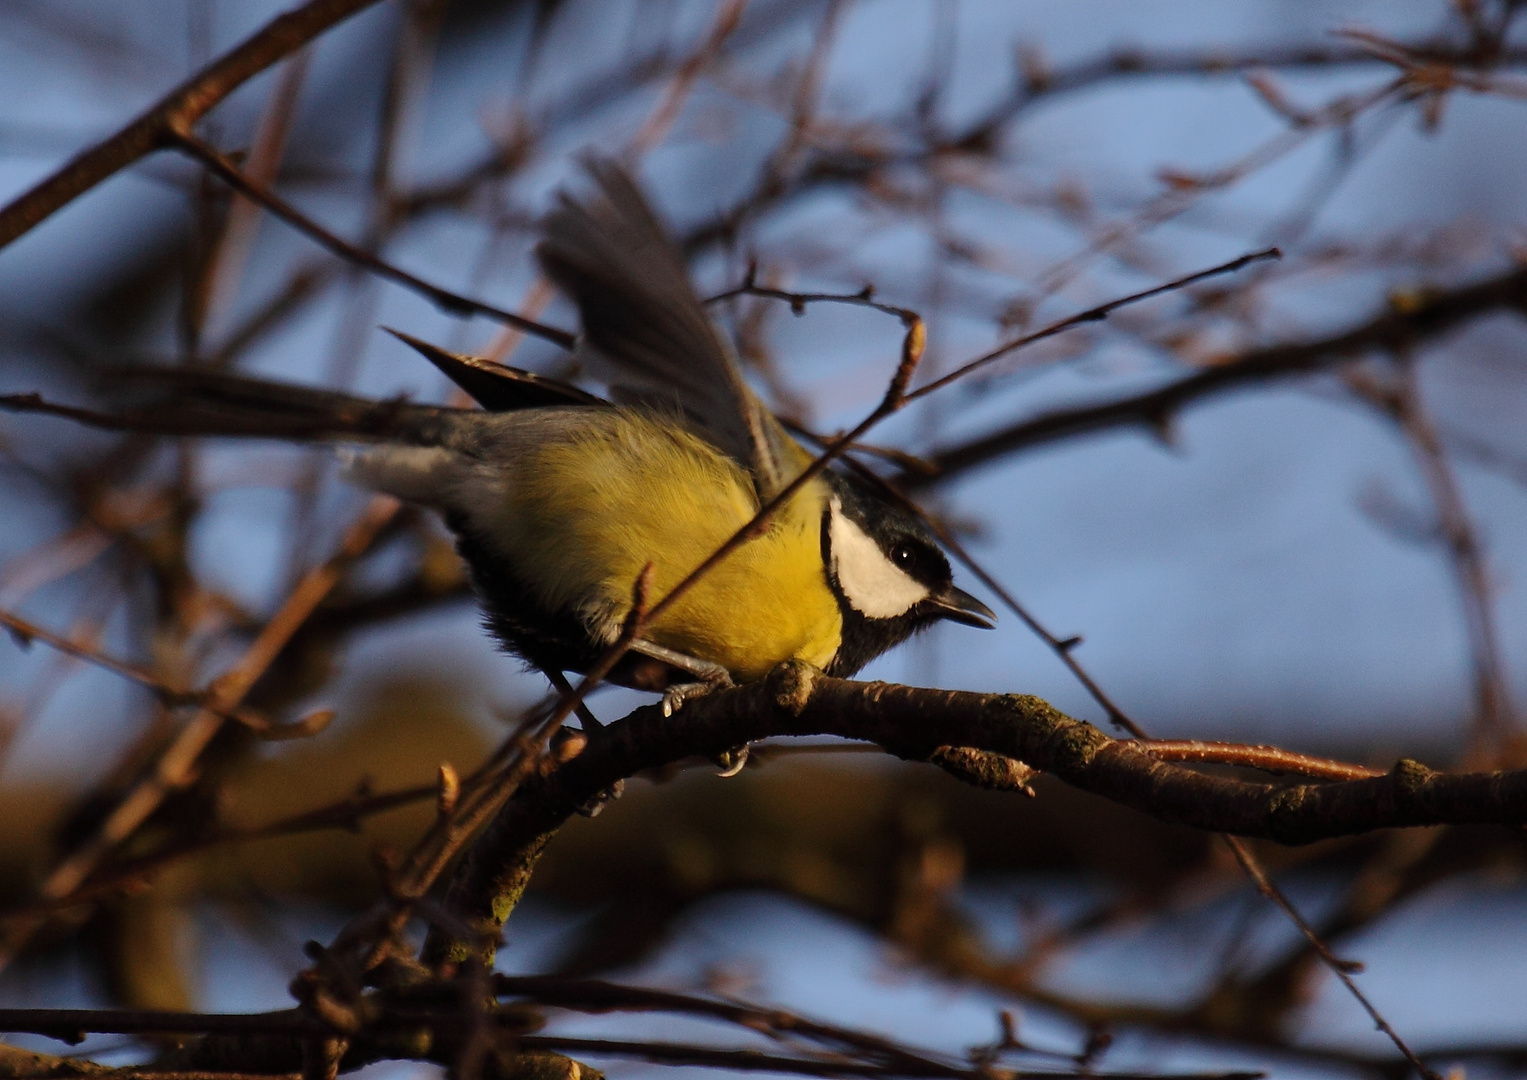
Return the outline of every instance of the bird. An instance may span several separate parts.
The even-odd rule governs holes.
[[[543,273],[580,313],[574,356],[583,370],[611,388],[605,399],[569,383],[448,351],[394,330],[482,407],[451,408],[365,398],[217,373],[161,370],[183,422],[187,400],[200,403],[208,430],[345,441],[344,473],[351,482],[438,510],[469,570],[487,629],[506,650],[546,673],[588,672],[620,637],[633,603],[633,586],[649,565],[651,596],[663,597],[802,474],[813,459],[747,384],[728,340],[708,315],[690,280],[684,258],[630,174],[610,160],[586,161],[591,190],[579,196],[563,191],[543,222],[536,255]],[[988,629],[996,624],[991,608],[954,584],[951,567],[930,529],[916,513],[850,471],[828,468],[779,505],[762,532],[742,543],[643,628],[609,681],[662,693],[665,714],[702,692],[759,679],[783,661],[800,660],[844,678],[918,631],[942,620]]]

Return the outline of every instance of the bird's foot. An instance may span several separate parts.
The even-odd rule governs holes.
[[[680,683],[671,685],[663,692],[662,709],[664,717],[672,716],[688,701],[734,685],[729,675],[723,669],[718,669],[714,674],[708,673],[708,677],[703,681]]]
[[[695,681],[673,684],[664,691],[662,701],[662,712],[665,717],[671,717],[689,700],[720,690],[730,688],[735,684],[726,668],[714,662],[694,657],[639,639],[631,647],[632,651],[660,660],[675,668],[697,676]],[[719,776],[728,777],[737,775],[745,765],[748,754],[748,747],[744,744],[725,751],[713,758],[721,770]]]
[[[694,676],[694,681],[670,684],[663,693],[663,716],[672,716],[687,700],[704,695],[716,690],[730,688],[734,683],[725,667],[715,662],[691,656],[639,638],[630,647],[632,652],[658,660],[672,668]]]

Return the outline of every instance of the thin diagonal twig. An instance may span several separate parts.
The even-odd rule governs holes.
[[[188,131],[199,119],[245,81],[294,52],[337,23],[374,4],[378,0],[311,0],[301,7],[278,16],[244,42],[189,79],[116,134],[84,151],[69,163],[0,210],[0,249],[105,179],[166,145],[166,140],[176,128]]]
[[[483,315],[544,339],[564,349],[572,349],[576,343],[576,334],[540,323],[486,302],[465,297],[435,285],[388,263],[366,250],[340,238],[299,211],[267,188],[251,180],[227,158],[187,129],[177,129],[172,133],[173,143],[233,188],[337,255],[381,277],[398,283],[426,297],[443,310],[458,316]]]

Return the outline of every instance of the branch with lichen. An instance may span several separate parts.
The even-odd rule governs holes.
[[[1520,824],[1527,820],[1527,771],[1443,774],[1407,758],[1383,775],[1335,782],[1257,782],[1207,774],[1151,754],[1148,742],[1116,739],[1032,696],[949,691],[830,678],[806,664],[789,661],[761,681],[697,700],[669,718],[656,706],[644,707],[594,736],[577,756],[522,789],[470,849],[453,882],[446,906],[473,926],[498,928],[509,917],[551,835],[576,812],[622,779],[697,755],[712,756],[743,742],[779,736],[830,735],[871,742],[902,759],[933,763],[966,782],[994,789],[1025,790],[1035,770],[1165,822],[1296,845],[1385,828],[1468,823]],[[425,948],[426,963],[466,959],[470,950],[437,926]]]

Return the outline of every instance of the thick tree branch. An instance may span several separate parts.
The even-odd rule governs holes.
[[[605,983],[564,982],[566,988],[588,987],[618,1010],[700,1015],[775,1037],[795,1053],[776,1053],[756,1047],[635,1039],[583,1038],[560,1034],[533,1034],[543,1019],[537,1010],[486,1003],[481,1018],[490,1052],[479,1063],[483,1080],[601,1080],[603,1074],[556,1052],[570,1050],[596,1057],[642,1060],[659,1064],[819,1077],[919,1078],[923,1080],[1010,1080],[1026,1074],[1068,1080],[1255,1080],[1265,1074],[1245,1071],[1178,1073],[1096,1071],[1069,1055],[1019,1045],[1008,1047],[1049,1062],[1042,1069],[1014,1068],[922,1051],[869,1033],[814,1023],[778,1010],[765,1010],[735,1002],[666,993]],[[140,1035],[201,1035],[198,1039],[170,1051],[148,1068],[110,1069],[88,1061],[71,1070],[61,1059],[0,1046],[0,1077],[118,1076],[123,1080],[223,1080],[274,1075],[293,1077],[304,1061],[304,1045],[332,1035],[335,1029],[297,1009],[251,1015],[110,1010],[6,1009],[0,1017],[8,1030],[34,1032],[72,1040],[92,1031]],[[460,984],[421,984],[401,994],[366,994],[366,1021],[352,1030],[332,1074],[347,1073],[377,1060],[415,1060],[457,1067],[459,1050],[476,1022],[460,1009]],[[785,1041],[800,1034],[808,1048]]]
[[[803,663],[783,664],[765,680],[693,702],[667,719],[655,705],[638,710],[592,739],[580,755],[522,791],[493,822],[459,869],[447,903],[454,912],[478,925],[501,925],[513,909],[547,840],[572,814],[621,779],[696,755],[711,756],[743,742],[775,736],[831,735],[873,742],[901,758],[938,764],[970,783],[1009,790],[1024,787],[1030,774],[1018,762],[1163,821],[1296,845],[1388,827],[1475,823],[1519,824],[1527,820],[1527,772],[1442,774],[1405,759],[1383,776],[1332,783],[1269,784],[1209,775],[1155,757],[1138,741],[1117,740],[1034,697],[946,691],[830,678]],[[437,929],[426,946],[425,962],[466,958],[467,952]]]

